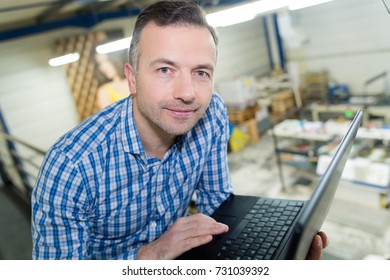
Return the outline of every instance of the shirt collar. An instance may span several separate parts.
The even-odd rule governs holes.
[[[121,112],[121,129],[122,139],[124,151],[134,154],[144,154],[144,150],[137,130],[134,119],[133,112],[133,101],[131,96],[127,98],[123,104]]]

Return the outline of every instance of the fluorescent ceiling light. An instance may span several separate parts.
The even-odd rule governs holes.
[[[295,10],[304,8],[312,6],[329,2],[333,1],[335,0],[290,0],[289,3],[289,10]]]
[[[247,4],[208,14],[206,17],[209,24],[214,27],[222,27],[236,24],[251,20],[257,16],[257,15],[288,7],[291,10],[299,9],[332,1],[334,0],[261,0]],[[102,54],[113,52],[129,48],[132,36],[126,38],[103,44],[96,47],[96,52]]]
[[[258,1],[248,4],[246,4],[217,12],[208,14],[207,16],[207,20],[210,25],[214,27],[222,27],[231,25],[251,20],[259,14],[271,11],[288,6],[287,0],[261,0],[263,1]]]
[[[214,27],[222,27],[239,23],[251,20],[256,16],[255,12],[252,8],[252,4],[243,5],[236,7],[232,8],[209,14],[206,17],[209,24]]]
[[[132,37],[128,37],[123,39],[122,39],[111,42],[97,46],[96,48],[96,52],[102,54],[113,52],[129,48],[131,40]]]
[[[276,11],[276,10],[288,7],[291,11],[329,2],[335,0],[262,0],[231,8],[217,12],[208,14],[207,16],[207,20],[210,25],[214,27],[220,27],[227,26],[251,20],[258,15],[264,13]]]
[[[50,59],[49,62],[48,62],[50,66],[58,66],[74,62],[79,60],[80,56],[78,53],[71,53],[58,57]]]
[[[287,7],[289,2],[292,1],[296,1],[294,0],[261,0],[263,1],[258,1],[253,3],[252,5],[257,14],[259,14],[268,12],[283,8]]]

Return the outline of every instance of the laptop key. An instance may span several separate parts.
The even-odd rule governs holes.
[[[263,242],[261,246],[261,248],[266,249],[270,248],[272,244],[269,242]]]
[[[238,251],[239,249],[239,245],[232,245],[229,250],[229,251],[234,252]]]
[[[265,232],[260,232],[259,235],[259,237],[264,238],[265,238],[269,235]]]
[[[247,243],[252,244],[254,242],[255,238],[251,237],[248,237],[246,240]]]
[[[272,201],[274,200],[268,200],[264,199],[264,203],[262,204],[268,205],[272,204]]]
[[[254,257],[257,252],[256,250],[249,250],[246,252],[246,256],[253,257]]]
[[[266,233],[271,232],[272,228],[270,227],[263,227],[262,232],[268,232]]]
[[[261,244],[265,241],[265,238],[264,238],[258,237],[260,238],[256,238],[254,242],[254,243]]]
[[[229,239],[227,239],[224,244],[228,246],[230,246],[233,242],[233,240]]]
[[[287,226],[283,226],[281,230],[282,231],[286,231],[290,228]]]
[[[224,259],[226,254],[224,253],[226,252],[218,252],[216,256],[217,259]]]
[[[272,244],[272,248],[271,246],[270,250],[273,249],[277,248],[279,246],[280,242],[278,241],[274,241]]]
[[[254,218],[254,214],[246,214],[246,217],[245,215],[244,219],[251,220]]]
[[[278,237],[282,237],[288,232],[286,231],[279,231],[278,236]]]
[[[263,257],[267,254],[268,250],[264,248],[260,248],[257,253],[258,255],[263,256]]]
[[[264,255],[256,254],[253,258],[253,260],[264,260]]]
[[[265,241],[271,243],[272,243],[277,239],[274,237],[270,236],[266,238]]]
[[[236,256],[243,257],[245,255],[246,251],[245,249],[241,249],[236,252]]]
[[[245,243],[241,245],[240,248],[241,250],[245,250],[245,251],[249,249],[251,245],[252,244],[246,243]]]
[[[258,243],[253,243],[250,247],[251,250],[256,250],[256,251],[260,248],[260,244]]]
[[[273,255],[275,252],[277,247],[271,247],[268,252],[269,254]]]

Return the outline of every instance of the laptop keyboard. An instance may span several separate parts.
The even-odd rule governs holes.
[[[240,223],[233,231],[229,237],[225,242],[217,254],[217,259],[252,260],[272,259],[278,247],[303,206],[303,202],[299,201],[277,200],[264,198],[260,198]]]

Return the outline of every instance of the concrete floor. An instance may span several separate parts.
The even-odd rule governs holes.
[[[6,187],[0,187],[0,260],[31,260],[32,244],[31,235],[30,210],[28,204],[17,196]]]
[[[348,259],[352,260],[378,258],[390,259],[390,209],[384,209],[380,207],[379,193],[364,187],[341,181],[331,208],[323,227],[331,242],[323,255],[325,259]],[[284,198],[305,199],[309,198],[318,178],[311,172],[283,165],[282,174],[276,164],[276,160],[272,138],[265,134],[257,144],[251,144],[240,151],[229,154],[229,162],[233,184],[237,194]],[[285,189],[282,188],[281,173],[285,182]]]

